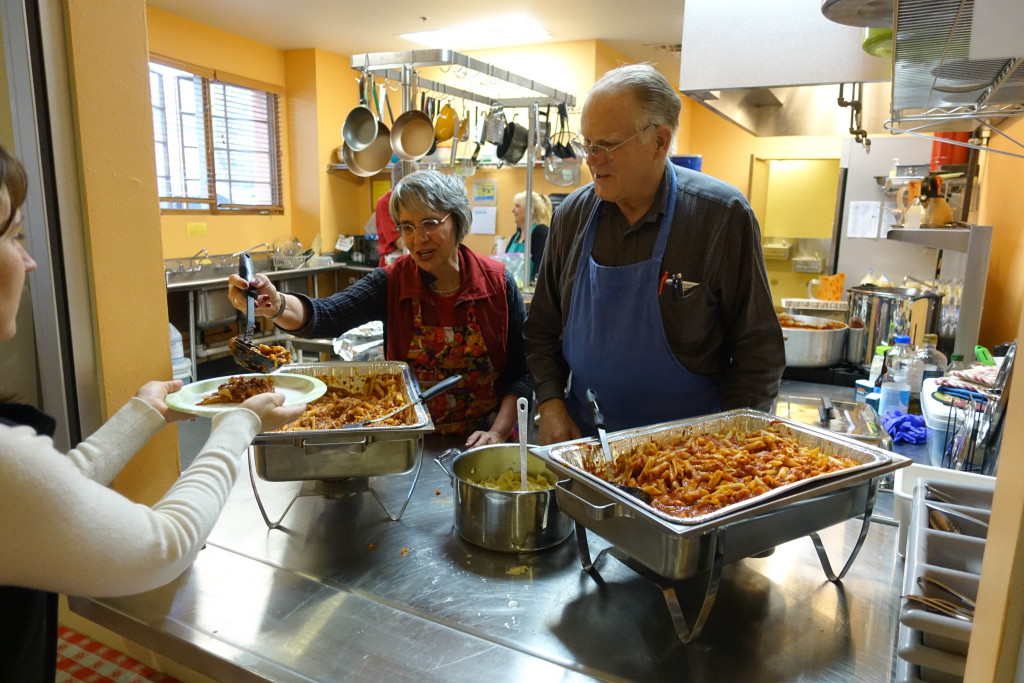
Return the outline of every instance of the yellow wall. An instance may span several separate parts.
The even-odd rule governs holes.
[[[285,52],[151,7],[146,7],[147,32],[150,52],[200,66],[252,79],[283,88],[286,84]],[[289,117],[287,97],[279,98],[282,127],[282,175],[284,179],[283,199],[285,210],[283,215],[230,216],[203,214],[168,214],[160,217],[164,258],[190,257],[204,247],[211,253],[231,253],[262,242],[273,243],[276,239],[292,235],[291,195],[288,123]],[[188,223],[205,223],[205,236],[187,236]]]
[[[14,147],[13,124],[11,110],[9,105],[10,99],[7,80],[6,59],[0,59],[0,102],[4,103],[0,108],[0,143],[13,153]],[[5,52],[3,48],[3,39],[2,32],[0,32],[0,57],[4,56]]]
[[[69,71],[82,181],[81,194],[90,272],[103,414],[108,417],[127,401],[146,380],[171,376],[165,285],[162,274],[160,229],[157,200],[151,106],[149,98],[145,6],[131,0],[111,0],[101,3],[69,3],[66,7]],[[116,489],[143,503],[154,503],[177,477],[179,470],[176,430],[170,429],[159,433],[129,464],[113,484]]]
[[[1022,319],[1021,312],[1024,305],[1024,248],[1024,190],[1024,159],[984,151],[981,156],[983,165],[983,172],[979,182],[979,207],[977,223],[994,226],[993,240],[983,313],[979,335],[979,343],[989,346],[1014,339]],[[1024,120],[1011,118],[1001,131],[1014,140],[1024,140]],[[991,148],[1020,154],[1021,150],[1001,136],[992,135]]]

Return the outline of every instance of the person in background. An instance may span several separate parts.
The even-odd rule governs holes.
[[[388,205],[393,191],[389,190],[378,199],[375,208],[375,221],[378,240],[379,266],[382,267],[392,262],[403,254],[399,240],[400,234],[390,215]]]
[[[299,418],[305,406],[282,407],[283,394],[260,394],[214,417],[209,439],[191,465],[158,503],[150,507],[133,502],[107,486],[151,436],[171,422],[191,416],[168,409],[164,398],[182,387],[181,380],[149,382],[94,434],[66,454],[56,451],[51,440],[56,421],[34,408],[8,399],[0,399],[0,508],[5,522],[0,526],[0,676],[0,681],[54,681],[57,655],[57,593],[92,596],[113,596],[145,592],[171,581],[191,564],[214,526],[239,470],[242,455],[257,433],[281,427]],[[25,198],[27,182],[23,166],[0,145],[0,341],[12,338],[16,332],[16,315],[26,277],[37,265],[24,248],[20,206]]]
[[[593,388],[610,431],[742,407],[770,410],[786,362],[782,334],[769,291],[757,219],[738,189],[704,174],[672,165],[667,159],[677,131],[681,102],[674,88],[648,64],[622,66],[605,74],[589,92],[582,111],[580,133],[572,143],[592,172],[593,182],[570,194],[556,210],[525,329],[529,366],[538,404],[542,445],[595,433],[585,390]]]
[[[409,253],[383,268],[377,269],[342,291],[325,298],[312,299],[300,294],[279,292],[266,274],[257,274],[250,283],[257,288],[257,312],[298,337],[335,337],[366,322],[379,320],[384,322],[384,358],[408,363],[423,389],[458,373],[464,378],[456,387],[426,402],[439,433],[465,435],[467,447],[507,441],[516,425],[516,398],[531,397],[522,338],[525,304],[513,278],[497,260],[481,256],[461,244],[471,228],[472,212],[462,177],[421,170],[404,177],[394,188],[388,208]],[[235,274],[229,277],[229,300],[240,311],[245,309],[244,291],[249,283]]]
[[[547,239],[552,212],[551,201],[546,197],[533,191],[532,196],[531,213],[532,227],[530,231],[530,256],[531,260],[529,280],[532,282],[537,276]],[[516,194],[513,201],[513,214],[517,228],[506,247],[506,253],[524,253],[524,225],[526,218],[526,191]]]

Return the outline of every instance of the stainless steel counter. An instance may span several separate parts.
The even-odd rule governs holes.
[[[581,571],[574,538],[546,552],[518,555],[497,554],[467,544],[454,535],[451,485],[434,463],[426,461],[402,520],[391,523],[374,497],[364,491],[338,499],[300,496],[284,519],[284,530],[269,531],[263,522],[247,474],[242,474],[208,543],[191,569],[167,586],[144,594],[114,599],[69,599],[73,611],[219,680],[337,681],[342,680],[539,680],[886,681],[891,677],[903,567],[896,555],[896,526],[873,523],[858,559],[840,586],[827,582],[809,537],[786,543],[768,558],[744,560],[725,567],[717,599],[700,638],[688,646],[680,643],[660,589],[606,554],[599,565],[603,586]],[[860,521],[853,519],[821,533],[834,567],[844,562],[859,533]],[[301,484],[256,481],[271,518],[282,512]],[[400,503],[410,488],[409,474],[370,481],[387,503]],[[433,435],[427,438],[427,458],[454,443]],[[693,596],[704,595],[699,576],[694,578]],[[607,543],[590,533],[594,553]]]

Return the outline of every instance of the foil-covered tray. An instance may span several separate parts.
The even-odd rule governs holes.
[[[413,469],[422,446],[422,436],[435,430],[431,417],[423,403],[411,407],[412,415],[403,426],[375,425],[317,430],[304,430],[260,433],[253,441],[255,468],[260,477],[268,481],[288,481],[356,478],[404,473]],[[380,375],[400,375],[406,401],[411,404],[420,397],[419,386],[407,363],[395,361],[297,363],[282,367],[278,372],[311,375],[322,379],[330,386],[360,391],[370,378]]]
[[[698,525],[707,523],[788,495],[794,490],[834,479],[849,478],[863,471],[888,463],[892,457],[888,452],[864,443],[841,437],[828,431],[759,411],[743,409],[728,412],[620,431],[607,435],[613,458],[646,443],[660,443],[691,434],[708,433],[724,433],[733,430],[749,432],[767,428],[780,423],[786,426],[791,435],[803,446],[820,448],[823,453],[848,458],[860,463],[853,467],[817,476],[782,486],[702,515],[683,517],[672,515],[634,498],[630,503],[668,523],[682,525]],[[542,459],[568,469],[576,478],[621,497],[621,492],[613,484],[586,470],[585,462],[602,462],[605,456],[597,439],[587,438],[531,450]]]

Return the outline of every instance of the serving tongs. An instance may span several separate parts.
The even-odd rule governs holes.
[[[604,419],[599,407],[598,396],[592,389],[588,388],[586,392],[587,401],[592,411],[595,426],[597,430],[606,464],[608,476],[611,477],[611,468],[614,461],[608,441]],[[640,488],[609,482],[617,488],[646,504],[652,504],[652,498],[647,492]]]
[[[255,324],[255,303],[257,295],[257,290],[251,283],[254,276],[254,268],[250,255],[244,252],[239,255],[239,274],[246,282],[248,286],[244,293],[246,300],[246,327],[244,333],[232,338],[229,342],[229,349],[236,364],[251,372],[264,374],[272,372],[276,369],[274,361],[261,353],[258,346],[252,342]]]
[[[430,387],[422,393],[416,400],[409,404],[401,406],[381,416],[370,419],[348,424],[342,426],[342,429],[361,428],[373,423],[387,419],[405,410],[413,407],[419,404],[445,392],[452,388],[462,379],[462,375],[454,375]]]

